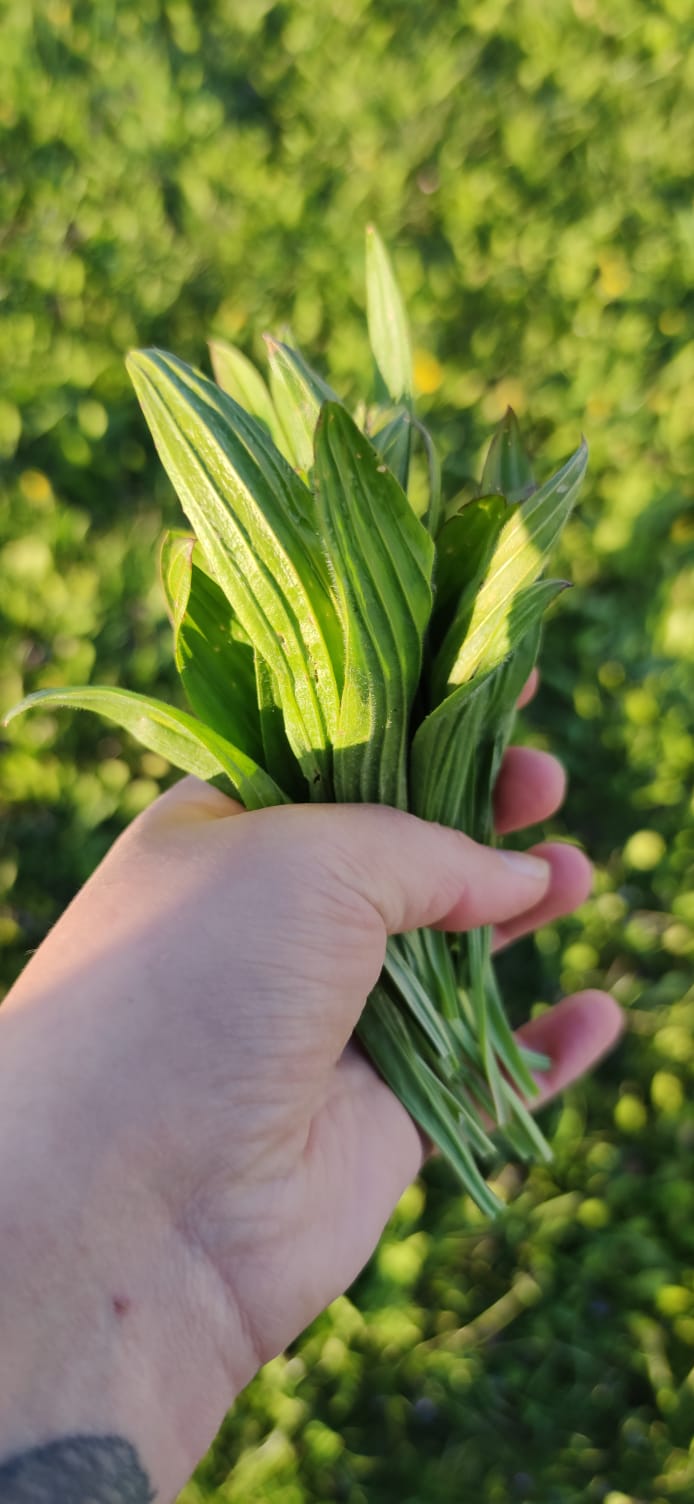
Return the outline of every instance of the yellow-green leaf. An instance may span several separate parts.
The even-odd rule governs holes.
[[[462,632],[460,621],[454,621],[442,645],[436,675],[438,684],[444,683],[453,688],[471,679],[484,660],[488,644],[506,634],[509,646],[513,646],[513,609],[515,598],[538,578],[571,510],[586,469],[588,448],[583,440],[578,450],[560,470],[527,500],[515,508],[500,532],[486,570],[484,581],[476,592],[471,612]]]
[[[366,264],[367,316],[370,344],[376,364],[386,390],[391,400],[397,403],[403,400],[411,407],[413,392],[413,364],[408,323],[403,302],[388,254],[379,234],[373,226],[369,226],[366,233]]]
[[[337,395],[306,363],[297,348],[265,335],[270,371],[270,384],[273,401],[285,434],[290,457],[295,467],[305,475],[310,471],[313,461],[314,436],[321,405],[325,401],[339,401]]]
[[[25,698],[5,715],[5,725],[18,715],[37,706],[53,706],[93,711],[123,727],[149,749],[186,772],[205,780],[225,775],[230,785],[229,792],[235,794],[249,810],[288,802],[284,792],[255,761],[212,730],[186,713],[142,694],[112,687],[89,686],[41,690]]]
[[[208,342],[211,362],[216,382],[222,389],[250,414],[265,424],[268,432],[278,449],[288,457],[289,452],[285,434],[266,384],[261,374],[247,357],[239,349],[220,339],[215,339]]]
[[[345,682],[334,742],[336,798],[343,800],[372,800],[407,808],[406,748],[409,714],[419,678],[424,637],[432,605],[431,577],[435,550],[429,534],[415,516],[401,487],[378,453],[341,405],[325,404],[317,430],[314,474],[318,512],[327,555],[333,575],[345,640]]]
[[[217,580],[246,633],[275,675],[289,743],[316,798],[329,798],[332,785],[332,748],[339,712],[343,644],[325,562],[310,522],[314,506],[309,492],[271,444],[260,425],[211,382],[174,357],[156,350],[131,354],[128,368],[159,452]]]

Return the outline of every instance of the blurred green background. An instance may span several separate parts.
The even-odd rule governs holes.
[[[522,718],[521,735],[563,757],[572,782],[563,815],[530,835],[578,838],[596,861],[595,893],[577,914],[512,949],[500,971],[516,1019],[583,985],[607,984],[625,1007],[628,1029],[619,1051],[542,1117],[556,1152],[550,1171],[495,1167],[509,1213],[490,1229],[437,1164],[405,1195],[373,1260],[354,1288],[245,1392],[180,1499],[187,1504],[346,1500],[346,1504],[530,1504],[694,1500],[694,1111],[692,1107],[694,903],[694,499],[692,495],[694,53],[689,0],[534,1],[286,0],[5,1],[0,52],[0,120],[5,171],[0,179],[0,367],[2,707],[39,686],[106,681],[174,697],[169,628],[155,571],[158,536],[180,517],[123,371],[128,346],[156,342],[206,367],[206,336],[226,335],[261,360],[261,333],[285,322],[338,390],[354,398],[369,375],[363,311],[363,227],[372,218],[390,245],[414,323],[420,402],[441,442],[449,491],[477,464],[491,428],[509,400],[521,417],[540,475],[569,454],[583,428],[591,448],[590,481],[553,571],[573,579],[545,634],[540,696]],[[33,714],[7,731],[1,764],[0,937],[6,986],[126,822],[172,780],[167,765],[90,716]]]

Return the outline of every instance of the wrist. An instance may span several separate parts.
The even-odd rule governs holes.
[[[0,1014],[0,1254],[3,1264],[3,1296],[0,1305],[0,1458],[58,1436],[118,1434],[134,1444],[162,1499],[179,1491],[210,1443],[235,1396],[253,1375],[255,1364],[227,1291],[217,1287],[208,1266],[179,1237],[166,1207],[139,1173],[137,1155],[129,1150],[127,1133],[108,1134],[109,1112],[99,1116],[75,1087],[74,1058],[64,1031],[52,1028],[58,1012],[51,1004]]]

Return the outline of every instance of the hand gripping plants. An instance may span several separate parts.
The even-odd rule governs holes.
[[[543,614],[566,582],[541,578],[551,550],[573,506],[587,464],[585,443],[550,479],[536,487],[510,410],[492,439],[478,487],[443,505],[440,463],[431,437],[415,413],[409,329],[388,258],[376,231],[367,231],[367,307],[379,400],[361,404],[356,419],[292,344],[268,339],[269,384],[239,351],[216,341],[211,346],[214,382],[172,355],[154,349],[134,352],[128,369],[158,451],[179,498],[190,529],[166,533],[161,550],[161,575],[173,629],[175,659],[189,709],[181,710],[126,690],[100,687],[43,690],[23,700],[10,715],[39,703],[91,709],[115,721],[171,763],[234,794],[250,810],[290,801],[384,802],[491,842],[492,789],[512,727],[516,700],[537,655]],[[524,1102],[538,1091],[530,1069],[544,1062],[515,1041],[503,1008],[490,956],[490,931],[478,929],[462,935],[424,929],[389,939],[384,968],[361,1016],[358,1033],[373,1062],[485,1212],[499,1209],[479,1166],[496,1151],[483,1122],[496,1123],[514,1154],[547,1157],[549,1151]],[[416,512],[408,491],[415,448],[425,457],[429,498]]]

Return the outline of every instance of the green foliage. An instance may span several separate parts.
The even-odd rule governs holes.
[[[432,606],[431,576],[435,557],[433,540],[412,512],[406,493],[344,409],[336,404],[325,404],[316,434],[315,475],[318,520],[336,591],[345,644],[345,680],[335,744],[335,786],[339,799],[383,802],[407,809],[408,728],[422,663],[422,646]]]
[[[159,757],[188,773],[206,780],[226,778],[233,794],[243,800],[248,809],[286,802],[286,797],[265,771],[241,750],[229,743],[210,726],[191,715],[151,698],[118,688],[100,687],[42,689],[11,708],[6,717],[6,724],[29,708],[48,706],[91,710],[103,716],[129,732]]]
[[[165,533],[160,556],[161,577],[172,622],[176,665],[195,718],[153,699],[108,686],[36,691],[10,710],[5,723],[29,708],[70,704],[102,713],[186,772],[217,781],[252,809],[283,802],[287,786],[307,800],[375,801],[426,813],[432,804],[440,822],[491,839],[493,785],[512,730],[517,696],[537,656],[542,615],[563,584],[536,579],[563,527],[585,471],[586,444],[556,475],[515,507],[507,494],[471,503],[458,520],[457,554],[445,553],[444,599],[436,614],[451,622],[436,656],[429,635],[437,562],[441,470],[433,440],[417,418],[429,458],[430,495],[425,525],[415,516],[405,455],[394,452],[403,485],[349,414],[293,348],[267,338],[271,393],[238,351],[215,348],[222,376],[249,394],[249,412],[178,359],[157,351],[131,353],[128,363],[152,436],[197,535]],[[538,1093],[525,1053],[512,1036],[492,969],[489,933],[455,936],[391,938],[385,978],[371,998],[356,1031],[385,1078],[482,1208],[499,1210],[472,1153],[493,1159],[496,1150],[476,1120],[481,1106],[505,1131],[509,1146],[524,1159],[552,1154],[522,1100]],[[376,365],[390,371],[390,391],[401,393],[410,362],[407,318],[385,248],[369,227],[366,260],[370,334]],[[529,473],[516,420],[509,411],[492,441],[482,478],[492,469],[513,494]],[[286,438],[299,482],[270,438],[277,419]],[[377,427],[379,411],[361,404]]]
[[[251,1386],[229,1417],[182,1499],[297,1503],[340,1496],[353,1504],[450,1504],[464,1497],[560,1504],[617,1498],[686,1499],[691,1488],[693,1297],[694,831],[693,809],[694,517],[691,495],[694,364],[690,325],[694,254],[690,185],[694,66],[684,0],[562,0],[557,6],[477,0],[468,5],[262,3],[50,0],[40,8],[10,0],[3,17],[0,110],[8,147],[0,191],[4,234],[0,336],[0,448],[14,463],[2,490],[2,708],[34,689],[106,682],[175,703],[170,626],[151,560],[163,528],[179,525],[179,511],[147,448],[122,363],[129,346],[163,344],[200,366],[208,332],[262,362],[256,333],[289,317],[295,334],[341,393],[370,379],[362,333],[362,225],[375,219],[389,244],[413,323],[416,400],[442,439],[446,508],[470,498],[490,429],[513,406],[535,454],[560,464],[583,425],[592,451],[587,494],[564,532],[555,571],[571,581],[544,642],[540,696],[523,717],[524,738],[561,754],[571,778],[566,810],[535,835],[581,840],[596,861],[595,893],[574,917],[545,927],[499,962],[505,999],[516,997],[516,1021],[565,990],[607,983],[626,1008],[628,1031],[618,1053],[541,1120],[555,1153],[552,1167],[499,1171],[509,1211],[490,1234],[438,1164],[407,1194],[359,1284]],[[124,824],[173,777],[165,760],[95,720],[46,710],[12,723],[1,763],[0,935],[8,984]]]
[[[382,241],[374,226],[367,227],[366,254],[367,313],[370,344],[377,372],[389,398],[396,403],[404,399],[410,404],[413,394],[413,378],[411,341],[408,321],[399,288],[395,279],[389,258]]]

